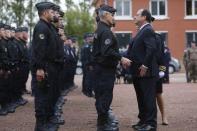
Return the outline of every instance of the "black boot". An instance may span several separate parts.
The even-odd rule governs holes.
[[[8,113],[5,107],[2,106],[0,109],[0,116],[6,116]]]
[[[58,131],[59,125],[53,123],[49,121],[48,121],[46,125],[48,129],[48,131]]]
[[[15,111],[15,106],[11,103],[10,103],[5,106],[5,107],[8,113],[14,113]]]
[[[112,109],[111,108],[108,112],[108,121],[112,123],[117,124],[119,123],[118,120],[113,113]]]
[[[97,123],[97,131],[118,131],[119,129],[117,124],[113,123],[110,122],[107,115],[103,115],[105,116],[98,116]]]
[[[19,101],[18,101],[21,106],[23,106],[28,103],[28,101],[21,97],[20,99],[19,97]]]
[[[35,127],[34,131],[48,131],[48,129],[46,125],[46,120],[42,119],[40,119],[38,120],[37,118]]]
[[[65,121],[60,115],[60,117],[58,116],[54,116],[50,117],[49,121],[54,124],[63,125],[64,125]]]

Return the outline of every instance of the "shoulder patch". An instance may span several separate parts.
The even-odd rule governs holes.
[[[39,38],[41,39],[45,39],[45,38],[44,34],[39,34]]]
[[[106,44],[104,45],[107,45],[111,43],[111,40],[110,39],[106,39],[104,43]]]
[[[97,33],[94,33],[94,38],[97,39],[98,35],[97,37]]]
[[[6,47],[4,50],[7,54],[7,50],[8,51]]]

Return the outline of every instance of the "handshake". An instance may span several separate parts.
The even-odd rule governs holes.
[[[127,58],[123,57],[122,56],[121,61],[123,68],[125,68],[125,69],[129,67],[131,65],[132,61]]]

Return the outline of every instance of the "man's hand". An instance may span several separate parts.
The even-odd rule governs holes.
[[[42,81],[45,77],[45,73],[43,69],[38,69],[36,72],[36,77],[37,81]]]
[[[123,66],[125,69],[130,66],[132,61],[127,58],[123,57],[121,58],[121,62]]]
[[[4,72],[1,68],[0,71],[0,76],[4,74]]]
[[[139,68],[140,72],[140,76],[142,77],[145,76],[145,75],[147,71],[148,67],[147,67],[143,65],[142,64]]]

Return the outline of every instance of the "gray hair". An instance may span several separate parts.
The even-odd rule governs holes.
[[[99,10],[98,14],[99,12],[99,17],[102,18],[103,18],[106,13],[108,13],[108,12],[103,10]]]

